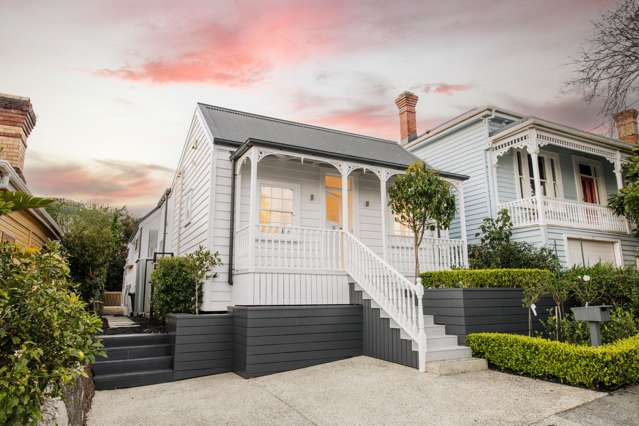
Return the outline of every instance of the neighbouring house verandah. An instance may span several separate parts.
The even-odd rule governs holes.
[[[616,216],[607,206],[607,196],[623,187],[622,166],[628,155],[629,148],[622,145],[616,149],[566,133],[551,130],[535,124],[533,119],[518,126],[511,131],[502,132],[491,141],[491,155],[493,191],[498,210],[507,209],[515,228],[533,226],[554,226],[621,234],[629,234],[631,230],[628,222],[624,217]],[[509,188],[506,176],[513,176],[512,184]]]
[[[345,243],[345,239],[352,239],[361,251],[360,255],[376,257],[369,266],[376,267],[380,261],[412,280],[414,260],[411,235],[394,219],[387,202],[387,190],[394,176],[403,173],[403,168],[372,165],[253,144],[244,150],[239,150],[234,159],[233,188],[234,193],[233,295],[233,304],[305,304],[348,303],[348,281],[345,265],[348,256],[355,256]],[[453,228],[457,238],[450,238],[451,230],[432,230],[420,247],[420,261],[425,271],[467,266],[467,254],[462,179],[443,177],[453,184],[457,196],[458,212]]]

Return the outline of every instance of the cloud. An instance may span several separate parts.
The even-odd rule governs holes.
[[[47,163],[39,162],[29,167],[26,172],[29,185],[34,193],[45,196],[69,198],[79,201],[89,201],[118,206],[126,205],[136,212],[141,213],[155,204],[168,184],[173,170],[160,165],[114,160],[94,160],[85,164],[71,163]]]
[[[138,82],[143,81],[162,84],[171,83],[198,83],[231,86],[248,86],[261,80],[275,67],[299,63],[308,58],[316,58],[337,47],[331,35],[331,28],[343,19],[336,1],[317,3],[280,1],[261,8],[246,2],[237,2],[237,9],[231,13],[208,17],[194,16],[183,26],[171,25],[159,32],[152,41],[153,47],[165,42],[159,55],[135,59],[134,63],[114,68],[104,68],[96,71],[96,75]]]
[[[454,84],[448,83],[441,82],[437,83],[427,83],[420,85],[412,87],[411,90],[418,90],[423,92],[427,94],[432,93],[436,94],[451,95],[458,92],[463,92],[471,90],[472,86],[469,84]]]

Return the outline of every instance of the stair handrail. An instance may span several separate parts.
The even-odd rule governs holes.
[[[424,290],[422,285],[412,283],[401,273],[348,231],[342,230],[343,242],[343,265],[344,269],[390,317],[394,321],[417,343],[418,351],[418,365],[421,372],[425,371],[426,341],[423,308],[423,298]]]

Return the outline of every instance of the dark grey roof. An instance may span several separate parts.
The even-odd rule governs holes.
[[[350,159],[404,167],[419,159],[416,156],[402,148],[397,142],[305,124],[248,113],[200,103],[198,105],[211,132],[215,138],[240,143],[244,143],[250,139],[263,142],[268,141],[283,146],[317,152]]]

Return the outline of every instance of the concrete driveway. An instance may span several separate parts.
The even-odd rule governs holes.
[[[350,359],[289,372],[248,380],[231,373],[137,388],[96,392],[89,418],[89,425],[153,425],[248,424],[298,425],[313,424],[452,424],[551,424],[565,412],[600,399],[607,394],[490,371],[444,376],[420,373],[413,369],[366,357],[358,357]]]

